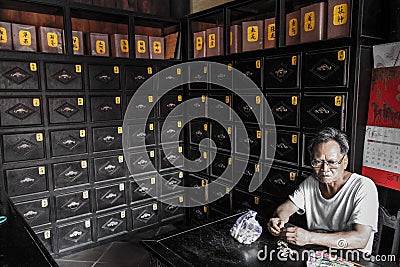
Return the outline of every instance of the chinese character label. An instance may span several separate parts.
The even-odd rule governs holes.
[[[25,46],[30,46],[31,44],[31,33],[28,31],[22,30],[20,31],[19,32],[19,39],[20,45]]]
[[[202,37],[196,37],[196,50],[198,51],[202,50],[203,46],[203,41]]]
[[[157,41],[156,40],[153,44],[153,50],[154,54],[160,54],[162,53],[161,42]]]
[[[247,41],[250,42],[254,42],[258,41],[259,36],[258,31],[258,26],[249,26],[247,29]]]
[[[335,5],[333,11],[333,25],[337,26],[340,25],[346,24],[348,19],[348,8],[347,4],[342,4],[338,5]]]
[[[296,36],[298,33],[298,22],[297,18],[294,18],[289,20],[289,27],[288,31],[289,31],[288,33],[290,37]]]
[[[208,44],[209,48],[215,48],[216,46],[216,35],[214,34],[209,34],[208,39]]]
[[[0,27],[0,43],[7,43],[7,32],[6,28],[2,27]]]
[[[231,30],[230,32],[230,46],[234,45],[233,44],[233,34]]]
[[[106,53],[106,46],[105,41],[101,40],[96,40],[96,52],[97,54],[101,54],[102,55]]]
[[[309,31],[313,31],[315,27],[315,12],[313,11],[311,12],[309,12],[305,13],[304,18],[304,31],[309,32]]]
[[[121,52],[126,53],[130,52],[129,51],[129,47],[128,40],[124,39],[121,39],[120,42],[120,48]]]
[[[57,47],[58,43],[58,35],[54,32],[48,32],[47,35],[47,42],[49,47]]]
[[[268,32],[267,30],[268,36],[269,37],[267,37],[269,41],[271,41],[275,40],[275,24],[269,24],[268,27]]]
[[[74,51],[78,51],[80,49],[79,42],[79,38],[76,36],[72,36],[73,49]]]
[[[137,49],[138,53],[145,53],[146,51],[146,46],[145,41],[141,40],[140,40],[138,41],[137,42]]]

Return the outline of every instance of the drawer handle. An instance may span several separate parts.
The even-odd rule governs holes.
[[[286,185],[286,182],[280,178],[279,178],[272,181],[276,184],[282,185]]]
[[[143,159],[138,162],[137,163],[138,165],[143,167],[144,166],[148,163],[148,161]]]
[[[138,191],[139,193],[144,194],[148,192],[149,190],[149,188],[145,187],[140,187]]]
[[[177,207],[178,206],[170,205],[167,207],[167,210],[172,211],[176,209]]]
[[[173,179],[169,181],[168,182],[169,187],[170,186],[174,186],[174,185],[178,184],[178,181]]]
[[[167,80],[175,80],[175,77],[171,75],[167,76],[164,78]]]
[[[71,145],[75,145],[76,143],[76,141],[71,139],[68,139],[64,141],[63,140],[62,144],[67,146]]]
[[[27,150],[32,148],[32,145],[31,145],[27,143],[23,143],[15,148],[19,149],[17,150]]]
[[[29,110],[22,108],[24,107],[19,107],[18,109],[12,110],[12,113],[20,115],[23,115],[29,113]]]
[[[20,183],[23,184],[33,184],[35,181],[36,180],[30,177],[25,177],[24,179],[20,180]]]
[[[15,72],[10,74],[11,77],[20,78],[24,78],[28,75],[26,75],[18,71]]]
[[[74,201],[70,203],[66,206],[70,209],[73,210],[77,209],[80,205],[80,203],[75,201]]]
[[[243,111],[247,113],[251,112],[252,108],[248,105],[246,105],[242,107]]]
[[[276,147],[276,148],[283,149],[288,149],[289,147],[284,143],[279,143],[281,144],[277,144]]]
[[[214,107],[217,109],[222,109],[225,107],[223,105],[219,104],[218,104]]]
[[[104,141],[107,143],[113,142],[115,139],[115,137],[108,135],[107,136],[103,138],[103,142]]]
[[[59,81],[60,80],[68,80],[72,78],[72,76],[65,73],[61,74],[58,76]]]
[[[142,132],[141,132],[137,134],[136,137],[141,138],[145,138],[146,137],[146,133]]]
[[[250,71],[246,71],[245,74],[246,76],[250,77],[254,74]]]
[[[116,168],[116,166],[110,164],[106,166],[105,165],[104,169],[109,172],[114,171]]]
[[[70,113],[74,112],[76,110],[74,108],[67,106],[66,106],[60,110],[61,112]]]
[[[169,129],[165,132],[168,134],[172,134],[176,133],[176,130],[172,129]]]
[[[145,80],[146,78],[145,77],[141,75],[138,75],[133,78],[136,80]]]
[[[325,63],[321,64],[319,67],[315,68],[319,71],[323,71],[321,72],[326,71],[330,71],[332,70],[332,66],[329,65]]]
[[[71,238],[75,238],[79,237],[84,233],[81,231],[74,231],[68,236]]]
[[[251,170],[247,169],[245,171],[245,175],[250,176],[252,176],[254,174]]]
[[[77,176],[78,174],[78,172],[76,171],[70,171],[66,173],[65,172],[65,176],[69,178],[73,178]]]
[[[138,105],[136,105],[136,109],[141,110],[145,109],[146,107],[146,105],[140,104]]]
[[[285,77],[288,72],[287,70],[281,67],[282,68],[280,68],[275,71],[275,75],[279,78],[281,78]]]
[[[176,104],[174,103],[170,103],[166,105],[166,107],[171,109],[176,107]]]
[[[202,79],[202,75],[198,74],[194,76],[195,81],[196,80],[198,80]]]
[[[245,143],[253,144],[254,142],[255,141],[249,138],[247,138],[242,141]]]
[[[280,106],[276,108],[275,109],[276,112],[280,113],[284,113],[288,112],[288,109],[285,107],[281,105],[282,106]]]
[[[226,75],[223,73],[221,73],[216,76],[219,80],[225,79],[223,78],[226,78]]]
[[[226,138],[226,136],[222,133],[221,133],[217,135],[217,138],[221,141],[225,140]]]
[[[220,163],[217,164],[217,167],[220,168],[225,169],[227,166],[224,164],[220,162]]]
[[[114,193],[110,193],[104,197],[106,198],[104,199],[113,199],[117,197],[118,196]]]
[[[322,107],[318,107],[320,108],[314,110],[314,113],[319,114],[330,114],[330,110],[326,109],[325,108],[321,106]]]
[[[108,223],[105,228],[111,228],[112,231],[112,228],[117,227],[115,226],[119,225],[120,222],[116,221],[112,221]]]
[[[201,137],[203,134],[204,133],[200,130],[197,130],[195,133],[197,137]]]
[[[144,220],[149,219],[152,217],[152,214],[147,212],[145,213],[143,213],[139,218]]]
[[[98,79],[103,82],[107,82],[111,80],[111,76],[107,75],[101,75],[96,77],[98,78]]]
[[[24,217],[28,219],[33,219],[31,218],[37,217],[35,216],[39,213],[38,212],[30,210],[23,214]]]
[[[100,110],[104,112],[112,111],[113,109],[113,107],[108,105],[103,105],[105,106],[101,106]]]
[[[198,108],[202,107],[200,106],[202,105],[197,102],[193,104],[193,107]]]
[[[169,161],[172,161],[177,159],[177,156],[173,155],[170,155],[165,158]]]

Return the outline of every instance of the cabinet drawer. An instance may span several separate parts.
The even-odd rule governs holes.
[[[233,132],[233,127],[231,126],[227,126],[226,128],[220,124],[216,122],[213,121],[209,124],[211,124],[211,138],[214,142],[216,146],[216,148],[225,150],[230,151],[232,147],[234,142],[232,134]]]
[[[119,75],[119,67],[117,66],[94,65],[93,65],[89,65],[89,82],[90,90],[119,90],[120,88]]]
[[[273,116],[275,125],[278,126],[282,126],[299,127],[300,94],[283,95],[277,94],[267,94],[266,97],[268,103]],[[268,124],[274,123],[265,115],[265,123]]]
[[[155,149],[144,152],[133,153],[129,155],[130,167],[130,174],[133,175],[139,175],[147,173],[156,171],[156,167],[155,163],[156,157],[156,151]]]
[[[185,187],[187,187],[191,190],[190,196],[189,194],[186,201],[190,202],[188,204],[191,206],[197,205],[205,202],[208,198],[208,186],[209,180],[210,179],[199,176],[191,174],[189,174],[185,182]]]
[[[254,161],[249,161],[241,160],[240,158],[236,158],[234,161],[234,166],[235,174],[243,173],[241,177],[235,177],[235,179],[241,178],[240,179],[238,183],[238,186],[242,188],[246,191],[248,191],[249,186],[253,178],[259,185],[262,177],[262,167],[263,165]],[[257,191],[261,191],[261,185],[260,187],[255,190]]]
[[[260,59],[245,60],[237,61],[235,64],[235,68],[242,73],[248,78],[253,81],[258,88],[262,88],[262,68],[263,62],[262,58],[258,58]],[[246,79],[241,75],[236,75],[234,78],[234,88],[237,89],[250,89],[255,87]],[[250,88],[248,85],[252,85]]]
[[[230,155],[218,152],[219,153],[211,153],[211,155],[215,155],[215,157],[212,163],[211,168],[211,175],[215,176],[215,177],[219,178],[232,182],[233,178],[233,168],[232,159]]]
[[[0,98],[0,112],[1,126],[8,126],[31,125],[37,125],[42,124],[41,98],[27,98],[18,97],[14,98]]]
[[[161,212],[160,217],[161,215],[161,221],[163,222],[178,218],[178,217],[182,217],[185,215],[185,211],[183,207],[179,206],[184,200],[184,196],[182,195],[176,195],[176,196],[164,199],[163,200],[160,204],[161,206]]]
[[[47,190],[47,174],[45,166],[40,166],[38,167],[33,167],[17,169],[6,170],[5,173],[6,178],[7,192],[9,196],[15,196],[19,195],[35,193],[45,191]]]
[[[180,146],[176,148],[173,147],[161,149],[159,151],[160,166],[160,170],[165,170],[177,167],[182,167],[183,165],[183,148],[180,144]]]
[[[154,174],[139,180],[131,181],[130,183],[131,189],[130,187],[131,193],[131,202],[134,202],[146,199],[148,199],[154,196],[157,196],[157,183],[156,174]],[[153,195],[148,195],[151,193]]]
[[[344,120],[345,116],[345,112],[346,100],[345,95],[311,95],[305,94],[302,101],[301,114],[301,124],[303,128],[319,129],[325,127],[333,127],[342,130],[344,129],[345,122]]]
[[[161,118],[166,118],[171,112],[174,109],[180,104],[183,102],[183,98],[182,94],[176,93],[172,93],[174,94],[166,94],[160,98],[159,103],[159,113]],[[179,116],[183,116],[183,114],[184,110],[180,107],[181,111],[174,115],[174,117]]]
[[[97,236],[99,240],[105,238],[128,232],[127,231],[127,221],[126,210],[122,210],[117,212],[97,217]]]
[[[182,120],[170,120],[167,122],[160,122],[159,137],[160,143],[166,143],[183,141],[183,131],[181,132],[183,124]]]
[[[81,97],[66,98],[68,97],[52,97],[48,98],[49,116],[50,123],[54,124],[57,123],[62,123],[85,122],[85,98]]]
[[[205,117],[206,115],[207,101],[207,96],[206,94],[202,94],[190,93],[188,96],[188,101],[191,101],[190,104],[188,103],[185,111],[187,116],[192,117],[197,117],[195,118],[201,117]]]
[[[156,132],[157,126],[156,122],[148,122],[146,123],[144,122],[137,125],[130,125],[128,126],[129,136],[129,147],[137,147],[146,145],[147,146],[155,145],[156,143]]]
[[[257,129],[258,128],[247,128],[236,127],[235,132],[235,140],[236,138],[235,147],[236,153],[243,154],[251,153],[249,155],[254,156],[258,157],[261,155],[262,151],[262,131]]]
[[[195,90],[199,89],[203,90],[207,90],[208,86],[207,84],[208,80],[208,65],[207,63],[199,62],[192,62],[192,63],[189,68],[189,76],[190,82],[189,87],[191,90]]]
[[[209,94],[209,98],[213,100],[209,100],[207,104],[207,113],[210,118],[220,118],[221,120],[230,121],[232,120],[232,94],[227,93],[224,93],[220,94]]]
[[[206,140],[201,143],[205,146],[208,146],[209,130],[209,125],[208,123],[196,120],[193,120],[189,122],[190,137],[190,143],[193,144],[200,144],[200,142],[204,139]]]
[[[124,157],[121,155],[117,156],[112,156],[108,157],[96,158],[94,160],[94,169],[95,181],[101,181],[113,179],[123,177],[125,176],[125,172]]]
[[[266,149],[267,151],[271,149],[275,148],[275,154],[273,159],[279,161],[290,164],[299,165],[299,154],[300,134],[299,132],[289,131],[276,131],[276,144],[265,144],[267,145]],[[268,132],[267,130],[264,135],[267,136]],[[267,157],[269,157],[269,153],[266,153]]]
[[[228,63],[224,64],[212,64],[209,68],[210,79],[211,87],[210,89],[221,89],[232,88],[233,82],[232,65],[228,66]]]
[[[159,67],[158,74],[157,72],[158,80],[158,88],[163,92],[166,90],[172,89],[178,87],[182,82],[182,75],[184,75],[184,73],[185,69],[175,66],[172,66],[168,67]]]
[[[91,99],[91,115],[92,121],[102,121],[117,120],[121,120],[122,118],[121,105],[121,97],[119,96],[92,96]]]
[[[126,69],[126,88],[129,90],[135,90],[139,88],[142,83],[143,83],[154,74],[156,73],[156,68],[153,66],[128,66]]]
[[[72,193],[61,195],[55,196],[56,219],[59,220],[68,218],[85,214],[90,213],[91,209],[90,208],[90,200],[89,191],[79,191],[81,192]]]
[[[35,232],[38,238],[42,243],[50,254],[52,254],[54,253],[53,246],[53,234],[51,230],[52,229],[45,229],[47,230]]]
[[[92,222],[89,218],[89,220],[76,222],[70,224],[57,226],[56,231],[57,229],[57,235],[58,247],[60,252],[64,251],[93,242],[92,226]]]
[[[44,146],[44,134],[40,132],[38,133],[15,134],[11,135],[3,135],[3,157],[5,162],[18,161],[23,161],[27,160],[40,159],[45,157]]]
[[[118,183],[120,184],[108,185],[110,186],[100,187],[95,189],[96,197],[97,210],[107,209],[109,208],[118,206],[123,205],[126,203],[126,193],[125,187],[126,187],[125,183]]]
[[[347,49],[333,49],[335,50],[312,52],[306,53],[305,58],[304,73],[304,87],[317,87],[340,86],[347,86],[348,64],[349,53]]]
[[[83,160],[81,161],[77,161],[57,163],[53,164],[53,183],[55,189],[89,183],[88,168],[89,168],[87,160]]]
[[[300,69],[301,63],[299,54],[291,54],[293,55],[288,55],[276,57],[267,57],[265,63],[265,88],[273,89],[275,88],[290,89],[300,88]]]
[[[151,203],[153,204],[149,204],[139,207],[131,208],[132,217],[133,225],[133,231],[138,230],[151,225],[158,223],[159,211],[159,205],[156,203]]]
[[[45,224],[50,222],[50,207],[48,198],[44,198],[46,199],[40,199],[28,201],[27,202],[15,203],[15,206],[18,212],[23,216],[27,223],[31,226],[35,226]]]
[[[0,61],[0,74],[1,72],[0,81],[0,89],[7,90],[24,90],[22,91],[31,90],[39,90],[38,75],[38,63],[34,62],[20,62],[4,61]]]
[[[95,152],[100,151],[122,149],[122,127],[120,127],[114,126],[116,127],[111,127],[93,128],[93,149]]]
[[[147,93],[149,94],[138,94],[140,93],[135,94],[133,100],[132,97],[134,96],[128,96],[128,104],[125,116],[126,116],[125,119],[133,120],[140,119],[145,119],[152,118],[156,115],[155,111],[157,111],[157,104],[152,103],[155,102],[155,98],[152,92]]]
[[[261,95],[243,95],[243,100],[241,97],[237,96],[234,97],[234,109],[237,113],[239,117],[234,119],[238,120],[239,119],[244,122],[251,123],[257,123],[257,121],[256,114],[260,120],[260,124],[262,121],[261,111],[262,112],[261,102],[263,95],[259,94]]]
[[[46,63],[45,67],[46,69],[46,88],[52,90],[82,90],[83,86],[83,78],[82,74],[83,66],[79,64],[64,64],[50,63]]]
[[[231,193],[232,187],[227,186],[216,182],[213,182],[214,189],[210,192],[210,199],[218,198],[210,204],[210,209],[212,207],[221,213],[228,214],[230,213],[231,207]]]
[[[276,166],[273,166],[270,170],[263,184],[263,192],[275,196],[282,199],[286,199],[288,195],[292,193],[297,187],[298,171],[293,169],[288,169]]]
[[[245,191],[235,189],[233,193],[233,208],[234,212],[248,211],[250,209],[259,212],[265,207],[261,205],[261,198],[260,194],[254,194],[248,193]]]
[[[82,130],[77,130],[57,131],[51,132],[52,156],[61,156],[87,153],[86,129],[80,129]]]
[[[165,195],[173,193],[177,193],[179,189],[177,186],[183,186],[184,173],[181,171],[177,171],[179,172],[174,172],[162,175],[162,179],[160,179],[162,185],[160,186],[161,190],[160,195]]]

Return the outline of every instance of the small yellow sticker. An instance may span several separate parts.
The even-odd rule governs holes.
[[[153,44],[153,50],[154,54],[161,54],[162,52],[161,42],[157,41],[154,41]]]
[[[257,206],[259,203],[259,199],[260,201],[259,197],[255,196],[254,198],[254,202]]]
[[[230,103],[230,96],[225,96],[225,103],[228,104]]]
[[[77,64],[76,66],[75,64],[75,72],[77,73],[81,73],[82,70],[81,65]]]
[[[293,37],[297,35],[298,33],[298,19],[296,18],[294,18],[289,20],[289,26],[288,33],[290,37]]]
[[[124,210],[120,212],[120,218],[123,219],[126,217],[126,211]]]
[[[106,52],[106,45],[105,41],[101,40],[96,40],[95,45],[95,50],[97,54],[104,55]]]
[[[203,38],[201,37],[196,37],[196,50],[199,51],[203,49]]]
[[[181,75],[181,68],[177,68],[176,71],[177,75]]]
[[[342,96],[335,96],[335,106],[342,106]]]
[[[46,171],[44,166],[40,166],[39,168],[38,166],[38,171],[39,175],[43,175],[47,172]]]
[[[232,64],[233,63],[228,63],[227,67],[228,65],[228,71],[232,71],[232,67],[233,69]]]
[[[261,68],[261,60],[256,60],[256,68],[259,68],[257,69]]]
[[[37,132],[36,137],[37,142],[42,142],[43,140],[43,134],[42,133],[38,133]]]
[[[346,58],[346,54],[345,50],[339,50],[338,53],[338,60],[341,61],[345,60]]]
[[[230,194],[231,191],[229,187],[226,187],[226,194]]]
[[[257,131],[257,133],[256,134],[258,139],[262,138],[262,134],[261,131]]]
[[[118,161],[119,163],[123,163],[124,162],[124,158],[121,154],[119,157],[118,155]]]
[[[152,150],[150,152],[150,157],[154,158],[155,156],[155,152],[156,151]]]
[[[32,43],[32,37],[30,32],[25,30],[20,30],[19,33],[19,41],[20,45],[25,46],[30,46]]]
[[[123,128],[121,126],[117,128],[117,130],[118,134],[122,134],[123,132]]]
[[[82,169],[86,169],[87,167],[87,162],[88,161],[85,160],[81,161],[81,167]]]
[[[77,100],[77,104],[80,106],[84,105],[84,98],[78,98]]]
[[[207,152],[204,151],[203,154],[203,158],[206,159],[207,159]]]
[[[124,39],[121,39],[120,42],[120,48],[121,52],[126,53],[130,52],[129,51],[129,45],[128,40]]]
[[[120,183],[122,184],[119,184],[119,189],[120,191],[124,191],[125,189],[125,187],[124,183]]]
[[[233,34],[231,30],[230,32],[230,46],[234,45],[233,44]]]
[[[256,104],[260,104],[261,102],[261,97],[260,96],[256,96]]]
[[[178,102],[181,102],[182,100],[182,95],[178,95]]]
[[[54,32],[48,32],[47,35],[47,43],[49,47],[57,47],[58,45],[58,35]]]
[[[2,27],[0,27],[0,43],[7,43],[7,32],[6,28]]]
[[[83,191],[82,196],[83,199],[88,199],[89,197],[89,192],[87,191]]]
[[[255,164],[255,172],[258,173],[260,172],[260,165],[259,164]]]
[[[292,105],[297,105],[298,103],[298,97],[296,96],[292,96]]]
[[[154,125],[155,124],[151,123],[149,125],[149,130],[152,131],[154,130]]]
[[[203,187],[206,185],[206,180],[201,180],[201,183]]]
[[[84,130],[80,130],[79,134],[81,138],[84,138],[86,135],[86,131]]]
[[[137,52],[142,54],[145,53],[146,53],[146,45],[145,41],[141,40],[138,40],[137,43]]]
[[[147,72],[150,76],[153,72],[152,69],[152,67],[147,67]]]
[[[215,48],[216,46],[216,35],[214,34],[209,34],[208,39],[208,48]]]
[[[342,25],[347,23],[348,17],[348,5],[345,3],[341,3],[343,4],[336,5],[334,6],[333,11],[333,22],[332,20],[333,25],[337,26]]]
[[[181,204],[184,200],[184,197],[183,196],[179,196],[179,201]]]
[[[44,232],[44,238],[47,239],[51,238],[51,231],[49,230],[45,231]]]
[[[247,41],[250,42],[257,42],[259,38],[259,29],[257,25],[252,25],[254,26],[249,26],[247,29]]]
[[[87,220],[83,223],[85,224],[85,228],[90,228],[91,226],[91,221],[89,220]]]
[[[182,126],[182,121],[178,121],[177,124],[180,129]]]
[[[40,105],[40,99],[38,98],[33,98],[33,106],[35,107],[39,107]]]
[[[203,68],[203,72],[205,75],[208,71],[208,70],[207,66],[204,66]]]
[[[316,12],[312,11],[304,14],[304,31],[306,32],[313,31],[315,27],[315,13]]]
[[[290,179],[291,181],[295,181],[296,177],[296,173],[294,172],[290,172]]]
[[[78,51],[80,49],[79,38],[76,36],[72,36],[73,48],[74,51]]]
[[[230,156],[228,159],[228,165],[232,165],[232,158]]]
[[[275,24],[273,23],[274,24],[269,24],[267,27],[267,34],[268,34],[267,38],[270,42],[271,41],[275,40]]]
[[[203,206],[203,210],[205,214],[206,212],[207,214],[208,210],[207,206]]]
[[[232,131],[232,127],[228,127],[228,134],[231,135]]]
[[[184,174],[183,172],[179,172],[179,178],[183,178]]]
[[[44,208],[48,207],[48,199],[43,199],[41,202],[41,206]]]
[[[150,179],[150,182],[153,186],[156,182],[156,179],[157,178],[153,177]]]
[[[179,146],[178,151],[180,153],[184,152],[183,151],[183,147],[181,146]]]
[[[119,66],[114,66],[113,70],[114,68],[114,74],[119,74]]]
[[[202,102],[203,103],[207,102],[206,101],[206,96],[204,95],[201,96]]]
[[[297,56],[292,56],[292,65],[297,65]]]
[[[203,126],[204,130],[207,131],[208,131],[208,125],[205,123]]]
[[[151,103],[153,102],[153,96],[149,95],[151,96],[148,96],[148,102]]]
[[[295,144],[298,142],[298,138],[297,134],[293,134],[292,137],[292,143]]]
[[[156,204],[155,202],[152,206],[152,207],[155,212],[158,208],[157,202]]]
[[[115,97],[115,103],[119,105],[121,102],[121,97],[117,96],[119,97]]]
[[[31,62],[30,65],[30,69],[32,72],[36,72],[37,70],[37,64],[35,62]]]

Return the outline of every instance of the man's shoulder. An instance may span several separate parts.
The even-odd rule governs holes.
[[[352,187],[355,189],[357,188],[367,190],[376,190],[376,186],[374,182],[369,178],[365,176],[356,173],[352,173],[351,178],[352,183]]]

